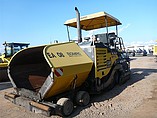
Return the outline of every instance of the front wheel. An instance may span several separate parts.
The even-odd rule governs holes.
[[[60,115],[63,116],[69,116],[73,111],[74,106],[73,108],[73,102],[68,98],[60,98],[57,102],[57,106],[58,104],[61,108],[60,111]]]

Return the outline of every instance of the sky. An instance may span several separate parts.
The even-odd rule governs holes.
[[[119,34],[123,39],[126,45],[134,45],[138,44],[142,45],[153,44],[157,38],[157,12],[156,14],[157,8],[157,0],[0,0],[0,53],[5,49],[2,44],[6,41],[7,42],[21,42],[30,43],[31,46],[35,46],[40,45],[53,43],[55,39],[60,42],[64,42],[68,41],[67,31],[64,22],[69,19],[77,17],[74,9],[76,6],[79,10],[81,15],[82,16],[102,11],[104,11],[119,19],[122,25],[118,26]],[[77,34],[77,30],[73,28],[70,28],[70,33],[71,39],[76,38]],[[106,31],[104,28],[100,30],[97,30],[93,33],[102,33]],[[92,33],[90,32],[83,32],[84,37]]]

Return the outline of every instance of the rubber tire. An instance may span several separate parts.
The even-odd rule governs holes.
[[[90,100],[90,96],[88,92],[84,91],[78,91],[76,95],[76,103],[81,106],[85,106],[89,104]]]
[[[61,108],[60,113],[61,111],[60,115],[64,116],[68,116],[72,113],[74,108],[73,103],[69,98],[61,98],[57,101],[57,105],[61,106]]]

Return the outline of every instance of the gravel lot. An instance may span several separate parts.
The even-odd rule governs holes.
[[[89,118],[95,118],[97,117],[102,118],[106,117],[107,118],[157,118],[157,63],[155,63],[154,58],[155,57],[132,57],[131,63],[131,67],[132,75],[130,80],[129,80],[124,84],[120,86],[116,86],[111,90],[107,92],[105,92],[101,94],[92,96],[90,104],[85,107],[77,107],[74,111],[74,112],[70,117],[80,118],[84,117]],[[11,84],[9,83],[0,83],[0,118],[33,118],[45,118],[47,117],[40,114],[36,114],[26,110],[25,108],[15,105],[9,102],[8,100],[4,99],[4,93],[12,91]],[[53,114],[52,118],[59,118],[59,116],[54,116]]]

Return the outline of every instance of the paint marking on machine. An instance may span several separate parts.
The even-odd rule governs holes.
[[[66,52],[65,54],[62,52],[57,52],[55,53],[51,52],[47,52],[47,56],[50,58],[54,58],[63,57],[78,57],[82,56],[80,52]]]
[[[57,68],[59,69],[55,69],[54,72],[55,77],[59,77],[63,75],[63,69],[61,68]]]

